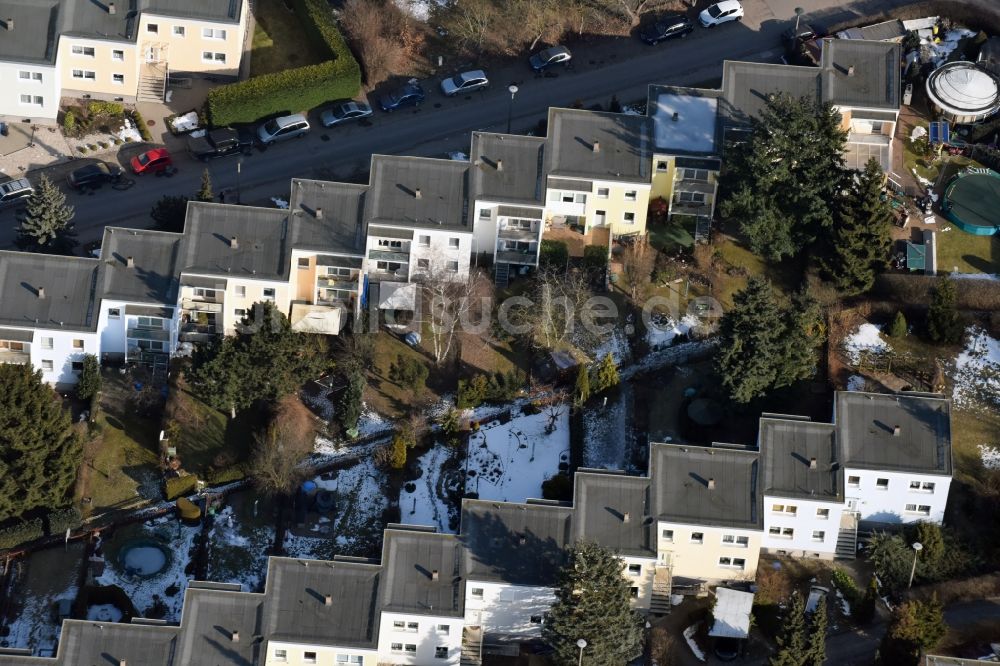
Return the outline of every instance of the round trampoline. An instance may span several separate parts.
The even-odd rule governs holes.
[[[971,169],[955,176],[947,186],[942,203],[942,209],[948,219],[965,232],[982,236],[989,236],[997,233],[1000,228],[1000,174],[988,169]]]

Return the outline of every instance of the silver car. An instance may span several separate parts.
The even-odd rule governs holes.
[[[299,138],[305,135],[311,127],[305,117],[300,114],[280,117],[270,120],[258,127],[257,133],[260,143],[266,145],[292,138]]]
[[[452,96],[476,90],[481,90],[488,87],[489,81],[484,71],[480,70],[467,71],[441,81],[441,87],[442,91],[445,96]]]
[[[0,184],[0,209],[25,205],[27,199],[34,191],[32,186],[26,178],[22,178],[13,180]]]
[[[351,120],[367,117],[372,115],[372,109],[368,104],[351,100],[347,100],[337,103],[323,111],[320,116],[321,121],[325,128]]]

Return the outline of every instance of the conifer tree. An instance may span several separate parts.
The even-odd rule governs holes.
[[[82,367],[76,388],[77,395],[82,400],[88,400],[101,390],[102,381],[102,377],[100,373],[100,364],[96,356],[91,354],[83,356]]]
[[[154,205],[150,213],[150,217],[155,223],[155,228],[162,231],[181,233],[184,229],[188,198],[183,196],[164,195]]]
[[[62,409],[58,395],[42,382],[40,372],[33,372],[28,365],[0,364],[0,459],[2,466],[0,477],[0,522],[34,509],[63,507],[69,503],[81,455],[81,443],[73,427],[69,413]]]
[[[807,653],[808,643],[806,632],[806,623],[803,598],[798,594],[793,594],[783,623],[782,634],[776,640],[779,648],[777,653],[772,656],[769,662],[769,666],[803,666],[803,656]]]
[[[935,596],[927,601],[914,600],[901,603],[893,611],[889,626],[878,649],[877,663],[886,666],[915,666],[920,662],[922,653],[937,646],[947,633],[947,626],[944,621],[942,607]]]
[[[581,406],[590,398],[590,385],[589,372],[585,364],[581,363],[578,367],[576,380],[574,388],[574,402],[577,407]]]
[[[866,589],[865,594],[857,608],[852,608],[852,617],[860,624],[864,625],[869,623],[874,619],[879,596],[877,579],[872,576]]]
[[[908,332],[908,324],[902,311],[897,311],[888,331],[889,336],[895,338],[902,338],[906,336]]]
[[[826,660],[825,642],[828,620],[826,599],[822,597],[812,616],[807,650],[801,666],[823,666]]]
[[[201,185],[195,196],[195,200],[201,202],[212,202],[214,198],[211,175],[207,167],[202,172]]]
[[[19,248],[29,251],[62,254],[70,254],[76,245],[76,235],[72,221],[75,214],[74,208],[66,204],[66,196],[47,176],[42,175],[33,194],[27,198],[26,208],[21,217],[16,243]]]
[[[616,386],[620,384],[620,377],[614,359],[610,353],[606,353],[595,370],[595,376],[591,386],[593,393],[598,394]]]
[[[876,272],[885,265],[891,241],[891,209],[883,194],[884,174],[876,159],[872,158],[861,173],[848,175],[847,194],[841,198],[835,215],[835,222],[831,228],[828,246],[828,255],[822,263],[825,273],[844,295],[856,295],[869,291],[874,283]]]
[[[774,388],[785,387],[815,374],[817,361],[817,347],[824,341],[825,333],[822,310],[817,300],[803,287],[793,295],[791,307],[783,313],[784,332],[780,340],[783,350],[776,358],[777,367]]]
[[[595,543],[580,541],[569,553],[568,562],[562,569],[559,584],[555,591],[556,601],[550,609],[549,620],[542,627],[543,639],[554,649],[553,662],[561,666],[576,666],[580,657],[577,641],[583,637],[587,642],[582,661],[585,666],[622,666],[642,653],[642,620],[630,606],[630,585],[623,575],[624,562],[610,551]]]
[[[746,288],[735,295],[733,308],[724,314],[719,324],[720,340],[719,352],[716,357],[716,365],[724,387],[732,399],[743,404],[762,395],[773,386],[777,376],[776,360],[783,348],[782,342],[783,328],[782,318],[769,283],[763,278],[751,277]]]
[[[949,276],[940,278],[933,294],[927,317],[927,328],[929,337],[933,342],[947,344],[956,344],[961,342],[964,332],[957,308],[957,297],[955,283]]]

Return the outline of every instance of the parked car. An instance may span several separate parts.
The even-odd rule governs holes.
[[[391,112],[397,109],[409,106],[418,106],[425,100],[425,94],[423,89],[418,82],[409,82],[380,97],[379,103],[383,111]]]
[[[300,114],[294,114],[269,120],[258,127],[257,136],[260,142],[265,145],[271,145],[276,142],[294,138],[302,138],[310,129],[310,125],[304,116]]]
[[[137,175],[141,175],[151,173],[163,173],[172,167],[172,158],[169,152],[166,148],[154,148],[142,154],[132,158],[131,165],[133,172]]]
[[[25,204],[27,197],[34,193],[33,187],[25,177],[0,184],[0,209],[14,207]]]
[[[725,23],[733,21],[741,21],[744,15],[744,10],[739,0],[725,0],[712,5],[700,13],[699,20],[704,27],[710,28]]]
[[[684,38],[695,29],[689,18],[683,15],[671,14],[660,18],[654,23],[648,26],[639,33],[640,39],[647,44],[654,45],[665,40],[677,37]]]
[[[106,183],[115,183],[121,180],[123,171],[119,165],[103,162],[96,162],[78,168],[69,173],[67,177],[68,184],[74,189],[79,190],[88,187],[98,187]]]
[[[474,70],[456,74],[455,76],[445,79],[441,83],[441,89],[444,95],[449,97],[459,94],[476,90],[482,90],[488,87],[489,81],[484,71],[480,70]]]
[[[320,119],[324,127],[328,127],[348,121],[371,116],[373,112],[370,106],[365,103],[352,100],[343,100],[337,103],[321,112]]]
[[[556,45],[537,52],[529,58],[529,64],[534,71],[538,72],[557,64],[566,64],[571,60],[572,56],[570,51],[566,46]]]
[[[253,142],[253,135],[246,131],[241,131],[227,127],[208,131],[202,136],[189,138],[187,144],[188,150],[193,157],[202,161],[238,154],[251,154]]]
[[[794,25],[782,32],[782,41],[786,48],[790,50],[794,49],[800,44],[810,40],[816,38],[818,34],[808,23],[800,22],[797,29]]]

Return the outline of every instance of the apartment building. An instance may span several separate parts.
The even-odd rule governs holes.
[[[80,97],[128,102],[163,99],[168,75],[207,76],[235,79],[239,74],[249,14],[247,0],[119,0],[104,3],[87,0],[0,0],[0,83],[0,116],[14,120],[55,121],[61,97]]]

